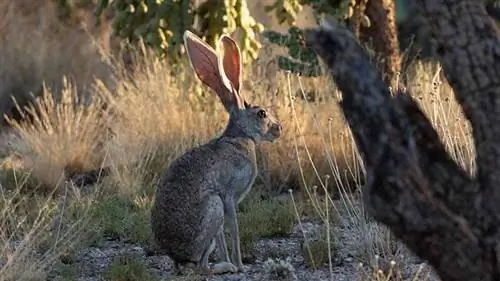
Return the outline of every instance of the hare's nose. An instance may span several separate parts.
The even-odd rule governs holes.
[[[274,133],[276,136],[280,136],[282,132],[283,129],[281,124],[277,123],[274,123],[272,127],[272,131],[274,131]]]
[[[278,123],[277,125],[277,129],[280,133],[284,130],[283,129],[282,125]]]

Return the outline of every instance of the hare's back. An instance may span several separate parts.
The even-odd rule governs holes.
[[[197,215],[196,207],[202,204],[210,195],[222,195],[230,189],[236,189],[241,186],[245,187],[249,185],[256,174],[256,166],[254,157],[249,157],[245,150],[237,147],[234,143],[229,142],[224,139],[217,139],[202,146],[194,148],[172,162],[172,163],[163,176],[157,188],[157,200],[164,210],[179,212],[181,209],[186,215]]]
[[[158,189],[164,189],[172,192],[181,193],[192,198],[196,195],[199,195],[203,185],[213,177],[214,173],[218,171],[218,167],[221,161],[220,157],[215,148],[208,145],[197,147],[189,151],[180,157],[173,161],[163,176]]]

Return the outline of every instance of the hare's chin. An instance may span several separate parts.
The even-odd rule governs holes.
[[[274,143],[278,137],[274,136],[270,136],[272,137],[267,137],[263,138],[263,140],[271,143]]]

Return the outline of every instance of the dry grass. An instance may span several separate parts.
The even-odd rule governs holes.
[[[11,148],[33,160],[32,178],[37,182],[43,182],[44,187],[59,186],[60,174],[43,173],[43,171],[60,171],[70,166],[76,169],[86,169],[105,162],[111,169],[111,175],[105,179],[107,192],[119,195],[139,204],[143,204],[146,211],[150,205],[153,193],[143,194],[143,188],[153,186],[160,174],[168,165],[170,161],[187,149],[211,138],[223,129],[227,117],[216,97],[202,88],[190,77],[191,72],[181,71],[172,79],[170,66],[145,55],[137,63],[137,68],[132,78],[121,78],[114,94],[101,83],[97,82],[98,96],[109,103],[112,114],[107,118],[96,118],[102,115],[102,106],[78,107],[73,103],[78,99],[68,99],[67,103],[54,105],[49,91],[35,106],[38,112],[34,123],[15,123],[24,145],[24,149]],[[310,81],[285,74],[277,74],[276,78],[282,93],[271,98],[265,89],[271,81],[259,80],[255,77],[248,77],[252,91],[246,91],[253,102],[271,107],[283,122],[286,130],[283,138],[272,145],[264,144],[262,152],[268,160],[268,172],[274,180],[271,186],[287,186],[293,180],[300,185],[303,197],[311,199],[318,215],[324,224],[331,223],[336,210],[340,207],[347,209],[353,226],[352,233],[360,239],[358,260],[371,264],[375,255],[388,259],[397,259],[398,249],[394,248],[394,241],[387,229],[366,217],[363,207],[350,193],[364,177],[362,164],[337,106],[337,93],[331,94],[332,85],[326,80],[319,79]],[[432,65],[416,64],[408,86],[415,95],[457,160],[472,171],[472,150],[467,127],[457,106],[453,101],[449,87],[440,81],[440,75]],[[314,90],[323,97],[321,101],[311,102],[292,97],[291,93],[303,91],[308,88]],[[327,197],[328,205],[318,203],[313,195],[313,185]],[[74,88],[69,85],[62,93],[75,94]],[[113,138],[105,138],[108,127],[113,133]],[[450,116],[454,117],[455,122],[450,123]],[[341,201],[334,201],[335,197],[340,197]]]
[[[50,190],[59,185],[60,181],[70,174],[99,168],[103,163],[106,151],[103,143],[107,138],[109,118],[99,102],[95,101],[88,106],[82,105],[77,90],[65,80],[64,88],[62,89],[60,102],[56,101],[53,94],[46,90],[42,96],[33,103],[23,108],[18,105],[22,118],[32,120],[28,122],[21,122],[7,118],[8,122],[16,129],[21,137],[18,141],[13,141],[11,149],[25,156],[24,168],[31,170],[31,176],[46,189]]]
[[[23,280],[46,280],[48,269],[63,255],[76,247],[87,224],[86,214],[88,209],[87,199],[79,201],[75,198],[65,197],[59,200],[54,200],[49,197],[34,195],[30,196],[23,192],[25,181],[19,178],[14,189],[8,189],[0,184],[0,277],[0,281]],[[77,218],[68,208],[69,199],[79,206]]]
[[[100,79],[108,85],[113,85],[114,79],[110,66],[104,55],[109,49],[109,31],[106,26],[100,27],[94,27],[89,17],[91,11],[81,13],[79,21],[66,21],[62,23],[58,16],[54,1],[48,0],[35,1],[23,0],[9,0],[0,2],[0,42],[2,49],[0,56],[0,109],[4,112],[9,112],[15,107],[11,98],[13,94],[22,105],[43,93],[43,82],[58,98],[60,92],[65,86],[62,77],[66,76],[78,90],[87,103],[94,78]]]
[[[9,97],[12,92],[23,108],[25,100],[31,100],[30,93],[40,96],[33,105],[27,107],[31,122],[11,121],[19,137],[10,138],[7,151],[22,156],[27,171],[9,175],[1,187],[0,223],[0,280],[24,280],[18,274],[44,272],[70,244],[61,241],[83,242],[76,238],[87,237],[80,226],[88,222],[112,232],[114,225],[123,225],[136,209],[141,211],[131,224],[138,226],[117,233],[145,240],[144,219],[154,195],[154,184],[172,160],[186,150],[215,136],[223,129],[228,117],[218,99],[195,79],[189,68],[183,67],[174,69],[164,61],[159,61],[142,46],[132,57],[133,67],[110,61],[84,30],[69,26],[63,27],[56,24],[49,2],[29,6],[27,1],[6,1],[0,5],[2,15],[0,40],[3,50],[0,56],[0,109],[7,110],[13,106]],[[260,172],[257,189],[272,194],[292,189],[300,191],[302,199],[311,199],[314,211],[328,229],[339,207],[346,209],[353,226],[352,233],[360,239],[359,260],[373,266],[373,257],[396,258],[391,235],[386,229],[366,217],[363,207],[351,193],[364,179],[363,166],[338,106],[340,95],[328,77],[309,79],[297,77],[277,70],[271,59],[273,50],[265,48],[258,63],[245,70],[244,95],[250,102],[271,108],[283,124],[285,132],[282,138],[273,144],[263,144],[259,153]],[[468,126],[437,66],[433,64],[414,63],[405,74],[411,94],[417,98],[455,159],[474,174],[473,146]],[[109,167],[111,172],[101,185],[96,186],[87,194],[62,182],[64,174],[98,168],[102,166]],[[118,213],[129,204],[133,207],[107,226],[81,210],[96,208],[96,214]],[[60,196],[41,196],[36,193],[41,187],[47,193],[59,192]],[[328,200],[317,201],[315,190]],[[304,96],[314,96],[316,101],[305,101]],[[30,208],[35,201],[37,208]]]
[[[406,260],[401,260],[400,256],[404,250],[387,228],[367,216],[361,199],[362,190],[358,189],[353,193],[348,191],[356,189],[348,185],[340,184],[344,175],[338,164],[339,160],[347,162],[349,168],[348,173],[354,174],[359,179],[363,179],[365,175],[361,158],[355,147],[350,146],[339,154],[333,148],[339,144],[330,140],[331,132],[339,128],[329,124],[318,127],[318,132],[323,136],[322,143],[324,155],[328,160],[329,170],[320,173],[318,167],[315,176],[320,185],[303,184],[305,199],[312,204],[312,210],[321,223],[326,226],[323,238],[329,246],[320,249],[326,253],[308,253],[311,257],[315,255],[320,256],[328,255],[330,267],[332,266],[332,244],[336,243],[334,226],[339,216],[347,216],[349,221],[349,233],[357,240],[356,258],[362,265],[367,263],[368,267],[360,267],[360,280],[402,280],[397,265],[405,264]],[[407,79],[409,92],[418,102],[422,109],[430,119],[434,127],[439,134],[446,148],[456,161],[472,174],[475,173],[474,157],[475,151],[471,136],[470,125],[465,119],[460,108],[454,99],[452,90],[444,80],[439,66],[435,64],[415,62],[405,74]],[[297,141],[297,148],[301,146],[306,148],[310,146],[317,148],[318,143],[313,143],[305,137]],[[306,173],[310,166],[317,167],[313,157],[303,161],[307,165],[301,166],[301,173]],[[423,268],[420,268],[412,280],[428,280],[428,276],[421,276]],[[324,197],[318,196],[319,190],[323,190]],[[303,116],[297,116],[296,120],[298,124]],[[336,194],[340,194],[340,200],[334,200]],[[328,192],[333,184],[334,192]],[[307,241],[316,237],[305,237]],[[320,160],[319,166],[324,165]],[[381,263],[386,266],[380,268]]]

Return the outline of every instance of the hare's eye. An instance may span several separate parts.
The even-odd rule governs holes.
[[[260,118],[266,118],[267,116],[267,114],[265,110],[262,109],[258,111],[257,114]]]

